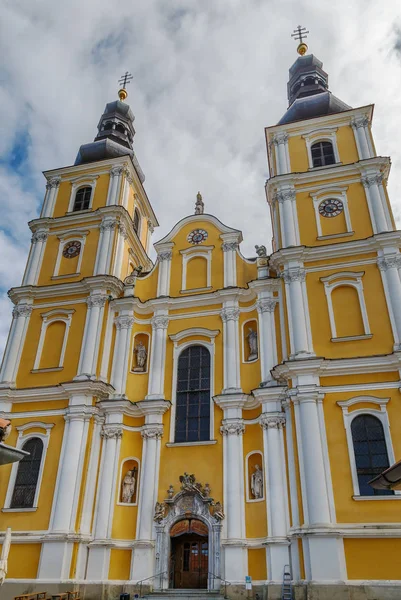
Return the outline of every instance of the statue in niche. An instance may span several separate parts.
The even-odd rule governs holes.
[[[258,256],[258,257],[265,258],[267,257],[267,250],[265,246],[264,245],[260,245],[262,246],[255,245],[256,252]]]
[[[135,346],[134,351],[135,356],[136,354],[136,365],[138,365],[134,368],[134,372],[144,372],[146,368],[147,355],[147,351],[145,346],[140,340],[139,343]]]
[[[258,336],[257,331],[253,330],[250,326],[248,329],[249,332],[246,337],[248,343],[249,349],[249,355],[247,360],[250,361],[254,360],[258,358]]]
[[[251,475],[251,490],[252,494],[255,499],[259,499],[263,497],[263,473],[260,466],[257,463],[254,468],[255,468],[255,472]]]
[[[123,480],[122,485],[121,498],[121,502],[129,504],[133,503],[133,500],[135,492],[136,484],[136,475],[137,469],[131,469],[127,471],[127,472]]]

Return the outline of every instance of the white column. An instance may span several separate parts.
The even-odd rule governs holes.
[[[167,337],[168,317],[166,313],[155,313],[154,317],[151,319],[152,327],[151,349],[150,358],[149,379],[147,399],[164,399],[164,383],[165,363],[166,345]]]
[[[234,241],[235,242],[225,242],[221,245],[224,255],[224,287],[237,287],[236,259],[238,247],[238,242]]]
[[[22,351],[31,314],[33,309],[32,305],[25,303],[20,303],[13,308],[13,319],[10,330],[4,355],[1,371],[1,387],[14,387]]]
[[[265,485],[266,491],[266,502],[268,526],[268,536],[271,541],[267,548],[267,555],[269,579],[273,581],[282,582],[285,565],[289,564],[289,553],[288,549],[289,543],[287,539],[289,522],[288,515],[288,501],[283,433],[282,429],[285,424],[285,418],[284,414],[263,412],[260,418],[260,424],[263,430],[264,460],[266,479]]]
[[[382,196],[379,187],[382,183],[382,175],[378,172],[373,174],[367,174],[362,178],[362,182],[365,188],[369,203],[371,208],[371,212],[373,215],[374,223],[372,223],[374,233],[379,233],[391,230],[390,229],[387,223],[386,214],[384,209]]]
[[[159,268],[158,279],[157,296],[169,296],[170,280],[172,254],[171,250],[164,251],[158,252],[158,260]]]
[[[146,247],[145,249],[147,253],[149,253],[149,249],[151,236],[152,235],[154,231],[154,227],[150,219],[148,219],[147,224],[148,228],[147,230]]]
[[[115,166],[110,171],[110,177],[108,194],[107,199],[107,205],[115,205],[119,204],[119,198],[121,185],[122,175],[125,167],[119,166]]]
[[[288,173],[290,170],[288,162],[288,134],[281,132],[273,135],[272,141],[275,147],[276,162],[277,170],[277,175]]]
[[[88,306],[79,364],[76,380],[85,379],[92,379],[96,377],[97,363],[99,348],[100,335],[102,327],[104,307],[108,299],[107,295],[100,293],[94,293],[88,297],[86,301]]]
[[[292,267],[281,273],[285,283],[287,302],[287,308],[289,324],[291,347],[291,353],[293,358],[300,355],[309,355],[313,353],[310,340],[311,336],[308,332],[308,326],[310,329],[310,323],[308,309],[306,302],[306,289],[304,289],[306,276],[305,270],[300,267]]]
[[[118,228],[118,232],[117,247],[115,256],[114,263],[113,275],[118,278],[120,278],[124,254],[124,249],[125,241],[128,236],[125,226],[119,221]]]
[[[267,297],[260,295],[256,303],[258,315],[260,357],[262,383],[272,382],[271,370],[277,363],[277,353],[274,312],[278,299],[271,297]]]
[[[122,434],[123,433],[121,424],[111,423],[104,425],[101,435],[103,439],[102,453],[98,485],[97,488],[97,499],[94,526],[94,539],[89,548],[89,554],[86,579],[91,580],[104,580],[108,578],[110,555],[110,546],[106,546],[105,542],[110,539],[113,519],[118,468],[118,464]]]
[[[142,467],[140,481],[138,508],[136,543],[133,551],[131,569],[131,579],[139,580],[154,575],[154,524],[153,520],[155,504],[157,500],[159,471],[159,463],[161,439],[163,432],[163,426],[161,422],[148,423],[141,428],[141,434],[143,439],[142,460]],[[156,420],[161,421],[161,416]]]
[[[401,254],[395,254],[393,255],[388,255],[378,259],[378,265],[384,281],[389,311],[393,328],[394,344],[394,350],[401,351],[401,283],[399,271],[398,269],[401,268]]]
[[[100,232],[97,253],[94,271],[94,275],[103,274],[109,274],[113,248],[113,234],[118,222],[114,217],[107,217],[103,219],[99,228]]]
[[[127,314],[121,314],[115,319],[116,329],[115,347],[114,348],[113,361],[110,384],[115,388],[115,395],[120,396],[124,396],[126,387],[127,374],[130,358],[130,351],[132,328],[135,321],[134,317]]]
[[[48,230],[42,229],[34,233],[31,240],[31,248],[25,273],[23,278],[22,285],[36,285],[38,280],[44,252],[46,241],[48,237]]]
[[[133,183],[133,179],[127,167],[124,171],[123,195],[122,196],[122,205],[127,211],[128,209],[129,197],[130,187]]]
[[[355,138],[358,150],[359,158],[361,160],[371,158],[372,155],[370,149],[368,141],[368,133],[369,119],[365,116],[357,117],[353,119],[351,124],[354,131]]]
[[[238,324],[240,312],[237,301],[226,301],[221,312],[221,317],[223,324],[223,344],[224,388],[223,393],[233,393],[241,391],[240,370],[239,328]]]
[[[41,213],[40,218],[50,217],[54,216],[53,215],[54,207],[59,186],[61,181],[61,177],[56,177],[49,179],[46,185],[46,192]]]
[[[282,247],[297,246],[296,226],[294,218],[293,202],[294,202],[296,194],[294,189],[284,189],[276,192],[274,199],[278,201],[279,205],[280,218]]]

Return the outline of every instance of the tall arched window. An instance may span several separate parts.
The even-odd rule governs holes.
[[[328,165],[335,164],[336,160],[335,161],[334,149],[332,143],[327,141],[323,141],[315,143],[311,147],[311,153],[312,157],[313,167],[319,167]]]
[[[22,446],[22,450],[29,452],[29,456],[24,457],[19,464],[11,501],[10,508],[32,508],[34,505],[35,494],[38,481],[42,456],[43,450],[43,443],[40,438],[32,437]]]
[[[178,361],[176,405],[175,443],[205,441],[210,439],[210,353],[206,347],[199,345],[189,347],[182,352]]]
[[[133,222],[133,227],[136,234],[139,235],[140,219],[140,214],[138,209],[136,208],[135,207]]]
[[[73,211],[85,210],[89,208],[92,191],[92,187],[86,186],[78,189],[76,193],[74,202]]]
[[[389,461],[383,427],[381,421],[377,418],[368,414],[364,414],[354,418],[351,424],[351,429],[359,487],[360,496],[381,495],[393,494],[393,490],[377,490],[371,487],[368,482],[387,468],[389,467]]]

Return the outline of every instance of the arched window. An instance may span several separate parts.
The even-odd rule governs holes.
[[[311,153],[312,157],[313,167],[319,167],[334,164],[336,163],[334,152],[333,144],[328,141],[322,141],[316,143],[311,146]]]
[[[89,208],[92,191],[92,187],[88,186],[81,188],[76,192],[74,204],[73,211],[85,210]]]
[[[140,218],[140,214],[138,209],[136,207],[134,213],[133,224],[134,230],[137,235],[139,235]]]
[[[369,414],[364,414],[354,418],[351,424],[351,429],[360,495],[362,496],[394,494],[393,490],[377,490],[371,487],[368,482],[387,468],[389,467],[389,462],[383,426],[379,419]]]
[[[125,130],[126,131],[124,126],[120,123],[118,123],[115,128],[115,130],[123,134],[125,134]]]
[[[188,442],[205,441],[210,439],[210,353],[206,347],[199,345],[187,347],[181,354],[178,361],[176,407],[175,442]]]
[[[34,505],[35,494],[38,481],[43,450],[43,443],[40,438],[32,437],[22,446],[22,450],[29,452],[29,456],[24,457],[19,464],[11,501],[10,508],[32,508]]]

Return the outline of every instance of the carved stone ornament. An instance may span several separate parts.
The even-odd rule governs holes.
[[[281,277],[282,277],[285,283],[291,283],[297,281],[304,282],[306,278],[306,273],[305,269],[299,268],[292,268],[290,269],[285,271],[281,273]]]
[[[168,261],[172,259],[172,251],[165,251],[158,253],[158,259],[161,263],[163,261]]]
[[[107,219],[102,221],[99,228],[101,232],[103,232],[107,230],[114,230],[117,225],[118,225],[118,221],[115,219]]]
[[[153,234],[154,230],[154,227],[151,221],[149,219],[147,222],[149,232],[151,233],[149,234]]]
[[[152,327],[155,329],[167,329],[169,320],[167,316],[153,316],[151,320]]]
[[[31,240],[32,243],[43,242],[44,242],[47,240],[48,236],[48,232],[42,231],[38,231],[33,234]]]
[[[397,268],[397,269],[401,267],[401,254],[397,254],[397,255],[388,256],[381,258],[378,259],[378,265],[379,269],[383,271],[387,271],[388,269]]]
[[[286,419],[284,415],[274,415],[262,414],[259,420],[259,422],[262,428],[265,429],[273,428],[280,429],[285,426]]]
[[[277,298],[261,298],[263,299],[258,299],[256,303],[256,307],[258,312],[259,313],[271,312],[270,313],[274,312],[276,304],[277,304],[278,300]]]
[[[118,317],[115,319],[116,328],[117,330],[126,329],[130,329],[133,325],[135,321],[134,317],[133,317],[127,315],[123,315]]]
[[[49,179],[46,185],[46,189],[49,190],[53,188],[58,188],[61,182],[61,178],[59,177],[56,177]]]
[[[281,133],[277,133],[272,136],[272,143],[276,145],[285,144],[288,140],[288,134],[284,132],[279,132]]]
[[[159,523],[165,518],[166,512],[167,507],[165,503],[162,503],[156,502],[155,508],[154,519],[155,522]]]
[[[199,191],[197,194],[195,206],[195,215],[200,215],[204,213],[204,204],[201,193]]]
[[[141,428],[141,435],[143,439],[160,439],[163,435],[163,425],[159,425],[155,424],[156,425],[146,425]]]
[[[143,267],[139,264],[138,266],[134,268],[130,274],[124,279],[124,284],[127,285],[135,285],[137,277],[142,273]]]
[[[237,308],[223,308],[221,312],[221,318],[224,323],[230,321],[230,320],[237,321],[238,321],[240,314],[240,310]]]
[[[121,439],[122,437],[123,432],[122,427],[104,426],[103,427],[101,433],[101,437],[104,439]]]
[[[86,302],[88,306],[88,308],[97,307],[102,307],[106,304],[108,297],[107,295],[99,294],[95,294],[90,296],[86,299]]]
[[[31,315],[33,308],[31,305],[25,304],[21,304],[15,306],[12,312],[13,317],[16,318],[23,316],[24,317],[28,317]]]
[[[118,224],[118,228],[120,233],[124,239],[127,239],[128,235],[127,230],[125,226],[125,225],[120,222]]]
[[[224,253],[225,252],[231,251],[235,251],[237,250],[239,246],[238,242],[224,242],[221,247]]]
[[[369,119],[367,116],[363,116],[361,117],[354,117],[351,122],[352,127],[355,129],[368,126],[370,123]]]
[[[222,421],[222,426],[220,427],[220,431],[223,436],[232,435],[243,435],[245,432],[245,425],[242,419],[228,420],[226,419]]]
[[[113,167],[110,171],[110,176],[113,177],[122,175],[124,171],[124,167],[116,166],[117,167]]]
[[[265,246],[263,245],[260,246],[256,245],[255,244],[255,249],[258,256],[259,257],[267,258],[267,250]]]
[[[383,181],[383,174],[379,173],[377,173],[372,175],[368,175],[362,178],[362,183],[364,187],[369,188],[374,185],[381,185]]]
[[[296,193],[294,189],[285,189],[287,190],[277,191],[274,195],[273,200],[277,201],[280,203],[282,203],[288,200],[293,201],[291,200],[295,200],[296,196]]]

